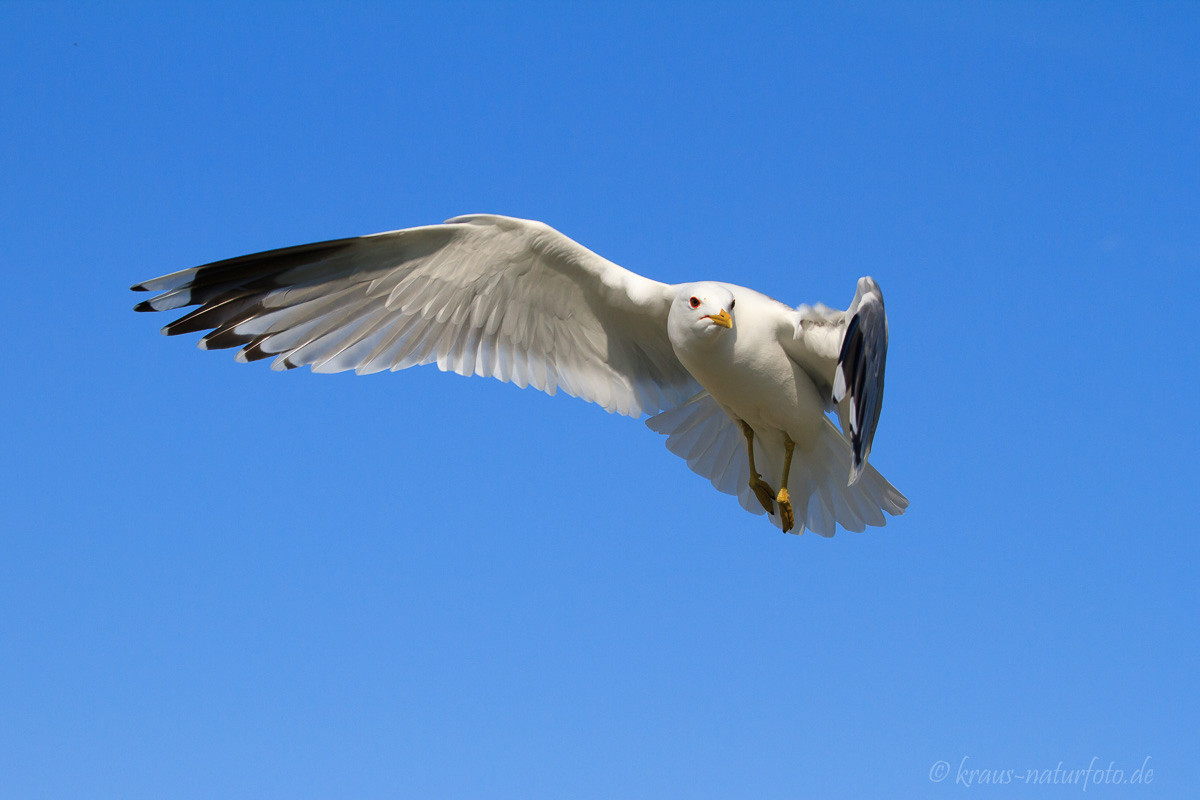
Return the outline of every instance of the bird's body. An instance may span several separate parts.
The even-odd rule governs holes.
[[[278,370],[307,365],[317,372],[394,370],[434,362],[441,370],[494,377],[554,394],[558,389],[630,416],[652,415],[646,424],[668,437],[666,446],[754,514],[766,512],[781,529],[809,530],[832,536],[837,524],[852,530],[884,524],[883,512],[902,514],[908,501],[866,463],[879,414],[887,336],[881,293],[870,278],[861,279],[852,307],[844,313],[821,306],[794,309],[753,290],[715,281],[671,286],[643,278],[604,259],[542,223],[475,214],[434,225],[243,256],[164,276],[133,287],[162,293],[137,307],[144,311],[200,306],[162,330],[168,334],[207,330],[201,348],[242,347],[238,361],[273,357]],[[845,438],[824,415],[837,411]]]
[[[802,448],[817,436],[826,404],[820,397],[812,380],[799,364],[788,357],[781,344],[785,337],[790,340],[794,327],[794,310],[754,290],[727,284],[711,284],[729,290],[735,301],[736,326],[726,333],[709,337],[690,337],[678,334],[670,336],[674,350],[682,363],[701,385],[732,418],[747,422],[761,438],[777,438],[784,432]],[[702,293],[702,284],[692,289]]]

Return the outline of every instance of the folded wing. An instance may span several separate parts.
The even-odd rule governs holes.
[[[362,374],[432,363],[444,371],[487,376],[554,394],[558,389],[630,417],[669,408],[699,389],[673,353],[665,328],[673,292],[667,285],[639,276],[610,262],[542,223],[492,215],[455,217],[443,224],[287,248],[217,262],[143,282],[132,289],[161,293],[135,307],[142,312],[195,306],[199,307],[163,328],[166,335],[208,331],[198,344],[205,349],[240,347],[239,362],[273,358],[275,370],[309,366],[316,372],[355,371]]]

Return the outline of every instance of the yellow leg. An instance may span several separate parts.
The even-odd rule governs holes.
[[[754,433],[752,428],[742,420],[741,425],[743,433],[746,439],[749,460],[750,474],[749,484],[763,508],[769,513],[775,513],[774,492],[768,483],[764,480],[755,468],[753,447]]]
[[[776,498],[778,502],[783,532],[791,530],[795,525],[794,513],[787,488],[795,443],[785,434],[784,440],[785,456],[782,473],[781,487]]]

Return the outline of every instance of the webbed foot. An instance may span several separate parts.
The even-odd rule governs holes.
[[[767,482],[758,475],[753,475],[750,479],[749,484],[763,508],[769,514],[775,513],[775,507],[774,500],[775,492]]]
[[[783,532],[789,532],[795,525],[794,511],[790,501],[790,497],[786,487],[779,490],[777,497],[779,508],[779,514]]]

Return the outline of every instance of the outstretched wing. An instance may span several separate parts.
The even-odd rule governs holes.
[[[210,330],[198,343],[204,349],[240,347],[239,362],[274,357],[273,369],[309,366],[316,372],[356,371],[359,375],[435,362],[440,370],[486,376],[555,394],[557,389],[632,417],[670,407],[699,389],[676,357],[667,336],[666,321],[673,293],[670,287],[617,266],[542,223],[492,215],[468,215],[441,224],[275,250],[212,263],[140,283],[132,289],[161,293],[135,307],[139,311],[160,311],[196,305],[200,307],[162,328],[167,335]]]
[[[887,322],[881,290],[872,277],[859,278],[855,297],[845,313],[819,304],[814,307],[802,306],[797,309],[795,331],[791,340],[782,342],[790,357],[804,368],[836,411],[844,434],[850,442],[853,459],[850,471],[850,484],[857,482],[868,459],[874,435],[881,414],[888,335]]]

